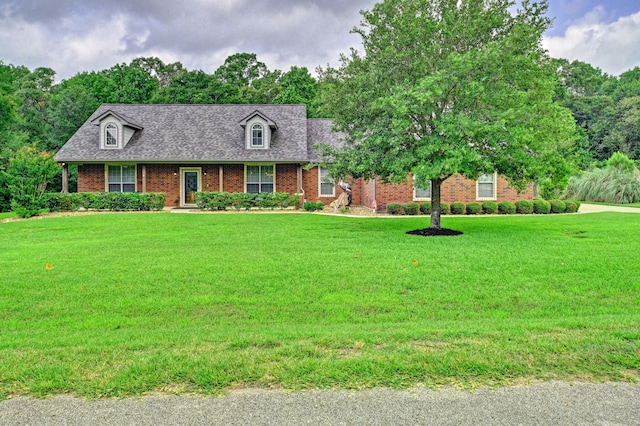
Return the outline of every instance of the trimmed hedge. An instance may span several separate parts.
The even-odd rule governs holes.
[[[525,200],[520,200],[515,203],[516,213],[521,214],[531,214],[533,211],[533,205],[531,201]]]
[[[398,203],[391,203],[387,204],[386,209],[388,214],[396,215],[400,215],[403,213],[403,209],[402,204]]]
[[[516,211],[516,207],[514,203],[508,201],[504,201],[498,204],[498,213],[501,214],[514,214]]]
[[[403,205],[404,214],[407,215],[417,215],[419,212],[419,204],[415,202],[408,202]]]
[[[573,200],[565,200],[566,209],[565,212],[568,213],[575,213],[579,210],[580,204],[580,202]]]
[[[498,205],[496,202],[490,201],[486,201],[482,203],[482,213],[485,214],[495,214],[498,210]]]
[[[476,202],[471,202],[465,205],[465,214],[470,215],[476,215],[480,214],[482,210],[482,206],[480,203]]]
[[[464,214],[465,210],[465,204],[461,202],[454,202],[450,204],[450,210],[451,214],[457,215],[461,215]]]
[[[45,207],[52,211],[76,211],[80,209],[108,210],[115,211],[143,211],[162,210],[164,206],[166,195],[163,193],[131,193],[109,192],[97,193],[84,192],[80,193],[51,193],[47,195],[45,202]]]
[[[537,199],[533,201],[533,213],[536,214],[549,214],[551,210],[551,206],[549,202],[543,199]]]
[[[198,192],[196,195],[196,204],[198,208],[215,211],[233,208],[237,210],[256,208],[268,209],[285,208],[292,206],[297,208],[300,204],[300,197],[296,194],[289,194],[284,192],[252,194],[247,193],[209,192]]]
[[[419,208],[421,213],[426,215],[430,215],[431,213],[431,202],[425,202],[421,204]]]
[[[550,205],[550,209],[551,213],[557,214],[565,212],[567,208],[566,203],[560,200],[554,199],[556,200],[551,200],[549,201]]]

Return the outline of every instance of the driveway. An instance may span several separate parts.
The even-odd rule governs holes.
[[[555,382],[550,382],[529,386],[508,387],[495,390],[481,389],[474,392],[450,390],[435,391],[419,388],[406,391],[379,389],[355,392],[341,391],[315,391],[288,393],[272,390],[236,390],[223,397],[199,397],[151,396],[138,399],[113,400],[109,399],[88,401],[65,396],[44,400],[19,397],[0,402],[0,424],[5,425],[278,425],[568,425],[640,425],[640,386],[620,383],[591,384]]]
[[[611,206],[595,204],[582,203],[579,210],[580,213],[587,213],[610,212],[637,213],[640,213],[640,208],[631,207]]]

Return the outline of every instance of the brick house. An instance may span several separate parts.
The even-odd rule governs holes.
[[[78,192],[166,192],[166,207],[195,207],[195,193],[201,191],[247,192],[276,192],[299,193],[306,201],[321,201],[329,205],[342,191],[328,178],[326,169],[308,166],[321,160],[312,145],[321,142],[340,147],[340,135],[331,131],[331,119],[308,119],[305,105],[138,105],[104,104],[94,113],[56,154],[55,159],[63,165],[63,191],[67,190],[68,164],[78,165]],[[520,195],[500,176],[481,176],[477,183],[456,175],[442,183],[442,202],[483,200],[510,201],[532,198],[532,190]],[[431,196],[428,188],[414,188],[410,183],[399,185],[385,185],[380,180],[370,181],[356,180],[353,184],[353,204],[382,209],[390,202],[425,201]]]

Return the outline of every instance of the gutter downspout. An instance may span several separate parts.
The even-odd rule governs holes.
[[[371,204],[372,210],[373,208],[374,213],[377,213],[377,176],[374,176],[373,183],[373,199]]]
[[[302,196],[302,204],[303,206],[305,202],[306,204],[305,192],[303,188],[302,181],[303,183],[302,177],[303,167],[301,163],[298,167],[298,184],[300,192]]]

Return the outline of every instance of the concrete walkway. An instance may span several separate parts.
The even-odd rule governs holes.
[[[595,204],[582,203],[579,210],[580,213],[587,213],[610,212],[635,213],[640,213],[640,208],[630,207],[611,206]]]
[[[433,391],[420,388],[407,391],[380,389],[356,392],[338,391],[316,391],[289,393],[265,390],[236,390],[223,397],[199,397],[154,396],[137,399],[88,401],[65,396],[44,400],[16,398],[0,402],[0,424],[8,426],[19,425],[276,425],[565,425],[640,425],[640,386],[620,383],[592,384],[571,384],[560,382],[550,382],[531,386],[502,388],[494,391],[486,389],[470,392],[451,390]]]

